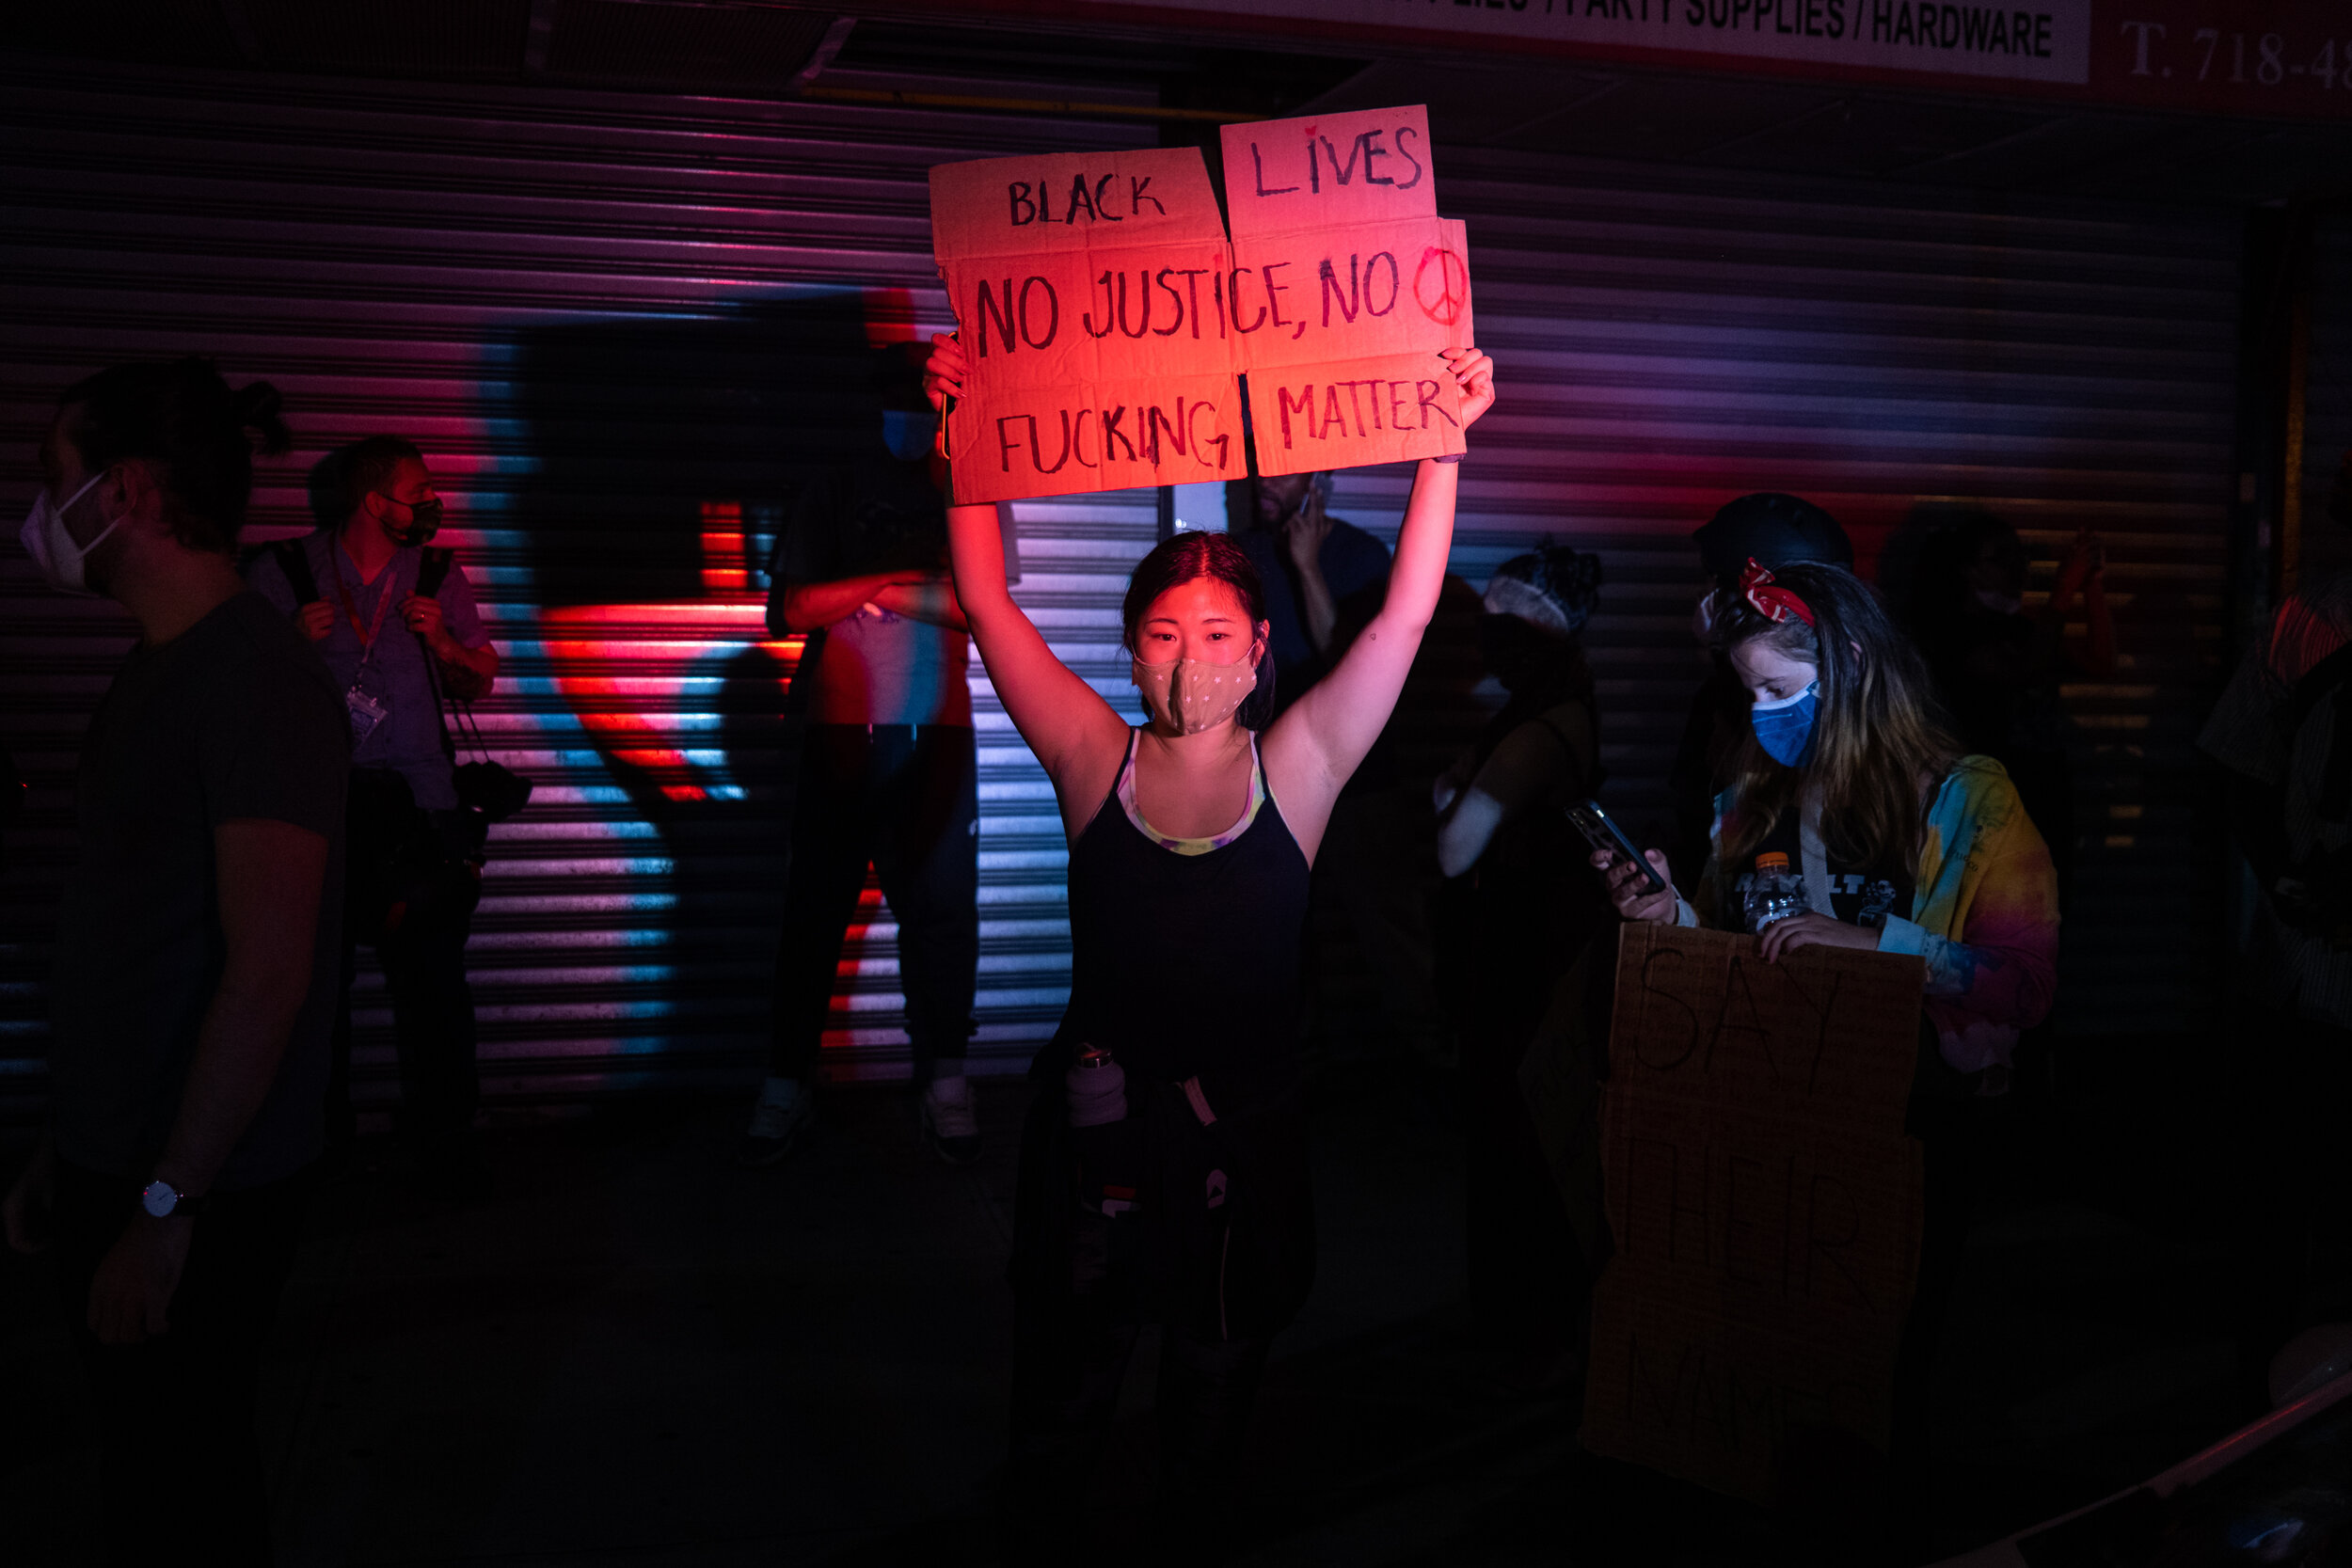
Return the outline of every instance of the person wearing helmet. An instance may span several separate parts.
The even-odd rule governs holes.
[[[1772,570],[1803,562],[1851,567],[1855,557],[1850,538],[1830,514],[1812,502],[1786,494],[1759,491],[1730,500],[1691,536],[1698,548],[1707,582],[1693,612],[1693,636],[1710,651],[1711,670],[1694,697],[1668,782],[1675,824],[1668,855],[1677,877],[1695,879],[1707,859],[1715,801],[1727,777],[1726,768],[1747,732],[1750,698],[1730,668],[1712,624],[1751,560]]]

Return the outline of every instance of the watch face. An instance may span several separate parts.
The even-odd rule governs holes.
[[[154,1218],[167,1217],[178,1204],[180,1195],[167,1182],[157,1180],[144,1188],[141,1195],[143,1207]]]

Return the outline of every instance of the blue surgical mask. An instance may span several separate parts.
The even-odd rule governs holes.
[[[937,428],[936,416],[929,411],[914,412],[885,409],[882,413],[882,437],[885,445],[894,456],[904,461],[915,461],[924,458],[932,446]]]
[[[1778,701],[1756,703],[1751,708],[1751,723],[1758,742],[1766,753],[1786,767],[1801,767],[1809,755],[1818,708],[1819,680],[1794,695]]]

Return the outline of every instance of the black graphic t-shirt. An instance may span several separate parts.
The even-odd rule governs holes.
[[[1826,874],[1832,907],[1827,912],[1841,922],[1867,928],[1880,927],[1890,914],[1908,919],[1915,890],[1915,869],[1910,864],[1858,867],[1832,860]],[[1788,867],[1812,888],[1816,879],[1804,876],[1797,813],[1788,811],[1749,855],[1747,863],[1731,877],[1736,908],[1741,908],[1755,878],[1755,858],[1775,850],[1787,856]]]

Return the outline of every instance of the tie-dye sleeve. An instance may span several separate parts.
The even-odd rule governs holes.
[[[1880,950],[1922,956],[1927,967],[1927,1008],[1949,1065],[1969,1072],[2007,1062],[2019,1031],[2042,1022],[2054,1001],[2058,925],[2055,871],[2046,846],[2005,777],[1996,768],[1981,772],[1963,790],[1937,804],[1960,809],[1931,813],[1931,828],[1955,853],[1936,858],[1938,873],[1915,907],[1917,920],[1888,919]],[[1955,914],[1958,935],[1942,935],[1935,927],[1950,928]]]

